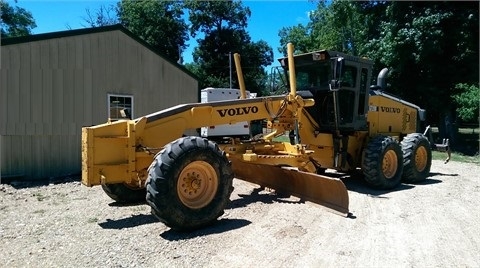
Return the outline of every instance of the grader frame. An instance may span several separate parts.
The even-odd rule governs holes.
[[[183,104],[132,120],[121,120],[82,129],[82,183],[87,186],[101,185],[109,196],[120,202],[145,200],[152,208],[152,213],[171,228],[184,230],[195,229],[211,223],[222,214],[228,202],[234,177],[248,181],[322,205],[344,215],[349,213],[348,191],[342,181],[324,174],[327,168],[347,172],[362,170],[368,183],[377,188],[394,188],[403,179],[407,181],[423,180],[428,176],[431,163],[430,143],[418,130],[424,111],[419,107],[382,92],[380,86],[369,91],[372,61],[332,51],[321,51],[293,56],[293,45],[288,44],[288,57],[280,60],[289,78],[289,93],[284,95],[206,103]],[[201,137],[182,137],[184,130],[253,120],[267,120],[269,132],[260,137],[253,137],[249,140],[229,139],[224,143],[217,144]],[[239,54],[234,54],[241,93],[246,96]],[[292,134],[290,142],[277,142],[275,138],[288,132]]]

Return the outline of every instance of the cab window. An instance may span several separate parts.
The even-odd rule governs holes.
[[[357,72],[357,68],[353,66],[345,66],[343,71],[342,73],[341,82],[341,86],[344,87],[352,87],[352,88],[356,87],[356,80]]]

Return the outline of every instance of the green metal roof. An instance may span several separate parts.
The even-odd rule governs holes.
[[[42,41],[52,39],[70,37],[98,33],[113,31],[119,30],[138,42],[162,58],[180,69],[192,77],[198,80],[197,76],[183,66],[174,61],[171,60],[162,53],[152,46],[128,30],[120,24],[116,24],[114,25],[106,26],[62,31],[47,33],[38,34],[18,37],[14,37],[2,38],[0,42],[1,46],[5,46],[26,43],[31,42]]]

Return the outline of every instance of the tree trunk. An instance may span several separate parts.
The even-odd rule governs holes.
[[[442,143],[443,138],[444,139],[449,139],[452,150],[456,145],[456,138],[458,131],[458,124],[457,126],[456,118],[453,114],[451,110],[449,110],[444,112],[442,116],[440,116],[439,120],[438,129],[439,131],[438,140],[435,141],[435,143]]]

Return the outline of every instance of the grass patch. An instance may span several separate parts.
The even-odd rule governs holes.
[[[96,217],[90,217],[92,218],[88,218],[87,222],[90,223],[97,223],[98,222],[98,218]]]
[[[46,196],[41,193],[34,193],[33,196],[36,197],[37,201],[42,201],[48,198],[48,196]]]
[[[44,209],[39,209],[41,210],[37,210],[32,213],[36,214],[43,214],[47,211]]]
[[[477,156],[469,156],[458,153],[452,152],[450,161],[453,161],[467,163],[472,163],[479,164],[480,166],[480,158],[477,154]],[[445,160],[447,156],[447,154],[443,152],[433,151],[432,154],[432,159],[437,160]]]
[[[273,138],[273,141],[278,142],[289,142],[290,140],[288,136],[286,135],[283,135]]]
[[[460,128],[459,131],[459,133],[464,134],[477,134],[477,136],[480,132],[480,128]]]

